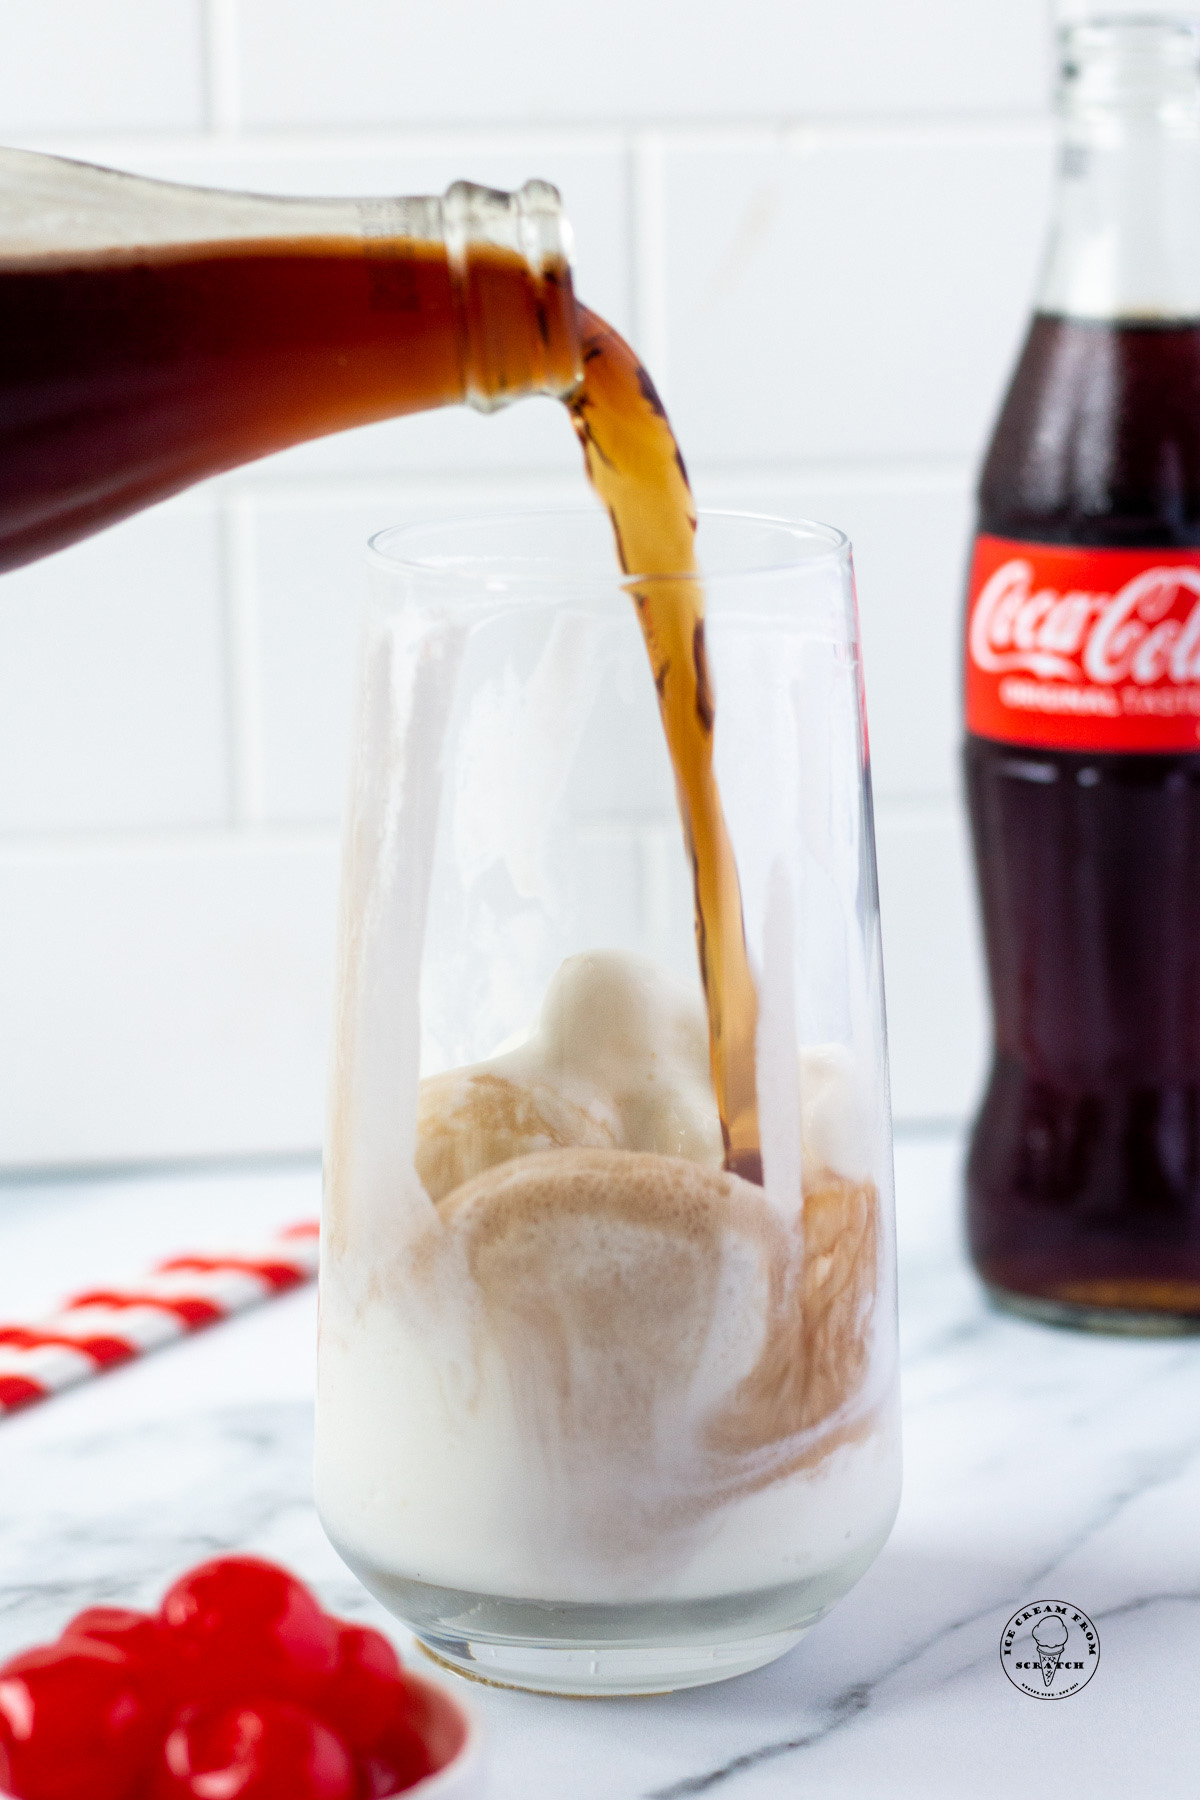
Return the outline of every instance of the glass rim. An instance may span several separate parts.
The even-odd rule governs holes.
[[[626,574],[617,563],[614,544],[611,576],[582,571],[576,576],[540,571],[534,564],[517,574],[482,567],[477,571],[412,555],[396,554],[393,545],[403,546],[427,533],[446,534],[503,522],[576,519],[606,525],[604,510],[598,500],[595,505],[548,506],[495,510],[389,526],[371,535],[367,543],[368,565],[392,575],[403,575],[448,592],[487,595],[528,593],[585,594],[663,582],[696,584],[713,593],[726,586],[849,564],[852,553],[852,542],[844,531],[823,522],[729,509],[700,508],[697,513],[698,526],[707,521],[762,527],[816,547],[803,556],[722,570],[705,569],[655,574]]]

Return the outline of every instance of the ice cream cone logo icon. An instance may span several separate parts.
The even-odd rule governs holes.
[[[1037,1648],[1037,1658],[1044,1684],[1048,1689],[1052,1684],[1068,1640],[1068,1627],[1059,1615],[1050,1615],[1039,1620],[1033,1627],[1032,1635]]]
[[[1080,1692],[1094,1676],[1099,1663],[1099,1636],[1093,1621],[1073,1603],[1049,1599],[1032,1601],[1019,1608],[1006,1623],[1001,1637],[1000,1658],[1005,1675],[1020,1691],[1034,1699],[1056,1701]]]

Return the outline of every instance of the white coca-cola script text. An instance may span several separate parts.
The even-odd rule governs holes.
[[[1200,680],[1200,569],[1184,565],[1152,567],[1139,572],[1114,593],[1058,590],[1035,586],[1035,565],[1019,556],[1002,564],[980,590],[972,610],[968,633],[970,656],[979,669],[995,673],[1023,670],[1040,679],[1110,686],[1127,681],[1143,688],[1160,682],[1182,685]]]

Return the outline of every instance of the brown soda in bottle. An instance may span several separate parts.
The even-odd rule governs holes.
[[[0,151],[0,571],[45,554],[205,477],[298,442],[353,425],[467,401],[485,410],[526,394],[566,395],[580,379],[578,328],[570,280],[568,231],[555,190],[538,181],[511,195],[456,182],[443,199],[291,200],[186,188],[29,153]]]
[[[0,572],[51,552],[203,478],[285,446],[361,423],[467,401],[486,411],[523,395],[547,394],[567,401],[596,491],[612,518],[618,558],[629,576],[687,575],[695,570],[695,512],[682,458],[649,376],[617,333],[573,299],[568,231],[555,190],[537,181],[511,196],[457,182],[443,198],[352,201],[282,200],[173,186],[31,153],[0,151]],[[713,701],[707,677],[702,593],[695,581],[630,583],[655,681],[694,878],[698,962],[708,1013],[713,1082],[730,1170],[761,1183],[755,1067],[757,995],[745,948],[739,879],[713,772]]]
[[[1133,1332],[1200,1328],[1200,50],[1195,27],[1179,22],[1118,20],[1071,28],[1063,34],[1064,147],[1056,216],[1041,298],[984,465],[966,621],[966,779],[986,944],[995,1034],[993,1067],[971,1141],[967,1180],[970,1247],[976,1266],[999,1304],[1054,1322]]]

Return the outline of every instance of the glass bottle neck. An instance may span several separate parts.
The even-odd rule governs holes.
[[[1062,128],[1056,203],[1038,302],[1041,312],[1082,318],[1148,320],[1200,319],[1200,25],[1184,20],[1115,19],[1071,27],[1063,33],[1059,104]]]
[[[431,308],[425,327],[431,336],[445,330],[456,338],[461,390],[450,397],[487,411],[529,394],[565,397],[578,385],[582,372],[579,331],[570,273],[571,233],[556,189],[536,179],[512,194],[456,181],[442,197],[307,199],[233,193],[161,182],[33,152],[0,149],[0,268],[23,271],[201,255],[250,256],[281,251],[317,257],[358,249],[365,267],[364,295],[371,311],[404,315],[420,309],[412,262],[425,255],[440,258],[451,294],[448,308]]]
[[[466,400],[479,411],[492,411],[518,397],[535,394],[565,399],[582,378],[580,331],[570,270],[572,237],[557,190],[544,181],[532,180],[511,195],[464,182],[453,183],[440,203],[441,229],[453,282],[460,334]],[[497,282],[504,260],[524,273],[520,284]]]

